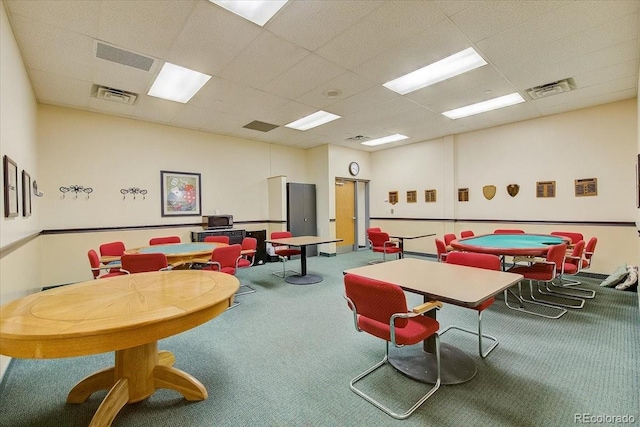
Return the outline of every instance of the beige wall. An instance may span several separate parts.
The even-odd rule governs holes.
[[[386,218],[423,218],[437,221],[376,221],[380,225],[393,232],[425,232],[440,235],[470,228],[477,232],[490,232],[501,224],[461,223],[465,219],[483,219],[533,221],[634,222],[637,217],[635,202],[635,179],[633,175],[637,143],[637,100],[628,100],[443,138],[435,140],[372,153],[371,216]],[[591,271],[607,274],[623,263],[638,264],[637,234],[633,226],[570,226],[571,229],[582,229],[587,238],[595,235],[599,238],[598,254]],[[598,177],[598,197],[574,197],[574,179]],[[535,198],[535,181],[556,180],[558,197],[551,199]],[[435,253],[433,238],[407,242],[407,250]],[[518,226],[532,232],[548,232],[568,227],[550,224],[532,225]],[[489,184],[497,185],[497,195],[490,202],[482,196],[482,187]],[[470,188],[470,202],[457,202],[458,187]],[[437,189],[437,203],[424,203],[425,189]],[[517,183],[521,188],[517,197],[511,198],[506,192],[506,184]],[[393,206],[386,202],[388,191],[399,191],[400,202]],[[407,190],[418,190],[418,203],[406,204]]]

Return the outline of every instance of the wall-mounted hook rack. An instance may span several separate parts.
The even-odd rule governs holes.
[[[44,194],[42,192],[38,191],[38,187],[37,182],[35,179],[32,183],[32,191],[34,196],[39,197],[43,197]]]
[[[137,187],[131,187],[127,189],[121,189],[120,191],[122,195],[123,193],[123,200],[125,200],[127,194],[132,194],[135,201],[137,195],[139,194],[143,196],[143,201],[146,197],[144,196],[149,192],[145,189],[141,189]]]
[[[87,194],[87,199],[89,199],[89,195],[93,192],[93,188],[89,187],[84,187],[80,185],[72,185],[68,187],[63,186],[59,187],[59,191],[62,192],[62,197],[60,198],[64,199],[66,194],[66,193],[70,192],[74,193],[74,199],[77,199],[78,194],[83,192]]]

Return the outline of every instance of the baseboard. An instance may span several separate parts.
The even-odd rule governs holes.
[[[323,252],[319,252],[319,256],[329,257],[333,257],[337,255],[336,253],[329,253]]]

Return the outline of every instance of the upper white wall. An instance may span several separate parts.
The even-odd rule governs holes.
[[[637,142],[637,123],[636,100],[628,100],[454,136],[372,153],[371,217],[428,218],[450,218],[445,212],[449,203],[455,204],[455,219],[557,220],[572,221],[615,221],[634,222],[636,217],[635,199],[628,196],[635,191],[634,165]],[[574,197],[574,179],[598,178],[598,197]],[[557,196],[551,199],[535,198],[535,182],[556,180]],[[486,200],[482,194],[482,187],[490,184],[497,185],[497,195],[491,200]],[[457,202],[456,190],[461,187],[470,188],[470,202]],[[385,202],[389,191],[398,191],[400,202],[393,207],[394,215],[390,214],[391,205]],[[424,189],[437,189],[437,203],[424,203]],[[520,184],[520,194],[512,199],[506,192],[506,186],[512,183]],[[418,190],[418,203],[406,204],[407,190]],[[446,192],[446,178],[453,169],[455,187]],[[452,143],[455,156],[450,156]]]
[[[38,221],[40,212],[39,200],[32,196],[32,216],[24,218],[22,214],[22,170],[25,170],[40,183],[36,151],[36,133],[37,105],[24,64],[5,11],[4,3],[0,3],[0,157],[8,156],[18,165],[18,176],[19,216],[12,218],[4,218],[4,198],[0,196],[0,214],[2,218],[0,242],[1,247],[40,230]]]
[[[269,218],[267,177],[286,174],[288,181],[304,182],[308,180],[305,150],[297,149],[116,117],[45,105],[41,105],[39,117],[39,142],[38,153],[41,165],[40,189],[46,194],[42,201],[42,228],[53,229],[193,223],[201,220],[197,217],[161,217],[160,170],[200,173],[202,189],[202,214],[207,215],[216,212],[233,214],[236,221],[249,220],[265,220]],[[62,200],[59,186],[81,185],[94,188],[88,200],[83,193],[75,201],[70,193]],[[144,200],[138,195],[134,201],[129,195],[124,201],[119,189],[137,187],[149,190]]]

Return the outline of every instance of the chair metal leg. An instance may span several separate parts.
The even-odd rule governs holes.
[[[577,301],[576,304],[567,303],[567,304],[560,302],[556,301],[544,300],[536,299],[532,282],[530,279],[530,296],[531,300],[544,303],[562,307],[576,309],[580,309],[584,307],[585,300],[579,298],[570,296],[562,295],[558,293],[555,293],[548,288],[549,284],[545,281],[545,288],[548,292],[542,291],[539,280],[537,283],[536,289],[538,293],[542,295],[553,296],[562,299],[572,301]]]
[[[560,276],[560,282],[561,283],[557,284],[553,282],[550,284],[555,288],[565,289],[571,291],[571,292],[575,291],[578,293],[564,293],[557,291],[551,291],[562,295],[571,296],[587,299],[591,299],[595,298],[595,291],[589,289],[577,287],[577,285],[581,285],[582,283],[576,280],[570,279]]]
[[[294,274],[299,274],[299,273],[293,270],[286,270],[286,257],[279,257],[282,261],[282,265],[283,267],[282,272],[276,271],[278,272],[272,272],[272,274],[278,277],[285,278],[286,276],[286,272],[290,272]]]
[[[435,334],[436,342],[437,378],[437,380],[433,387],[410,408],[410,409],[403,413],[396,413],[366,393],[355,387],[355,383],[361,380],[379,368],[388,363],[389,349],[389,341],[386,342],[386,352],[384,358],[375,365],[351,380],[350,385],[350,389],[364,399],[392,417],[396,419],[402,420],[407,418],[431,396],[440,386],[441,378],[440,342],[438,333]]]
[[[488,355],[499,343],[496,337],[485,334],[482,334],[482,325],[481,320],[482,312],[478,312],[478,331],[476,331],[466,328],[455,325],[451,325],[447,327],[443,330],[438,332],[440,336],[444,335],[449,330],[453,329],[469,333],[478,337],[478,348],[479,354],[481,358],[486,358]],[[486,352],[483,352],[483,338],[493,341],[493,344],[488,348]]]
[[[242,295],[253,293],[257,292],[256,291],[254,288],[249,285],[245,284],[241,284],[238,291],[237,291],[235,295],[237,296]],[[250,289],[246,291],[240,291],[241,288],[244,288],[242,287]]]
[[[505,304],[509,309],[522,312],[533,315],[550,319],[558,319],[568,312],[568,310],[559,307],[546,304],[534,301],[526,300],[509,289],[504,291],[504,296]],[[557,315],[553,316],[525,309],[525,303],[546,307],[553,310],[557,311]],[[509,293],[515,297],[519,301],[519,306],[517,307],[510,305],[508,299],[508,295]],[[518,284],[520,295],[521,293],[521,283]]]

